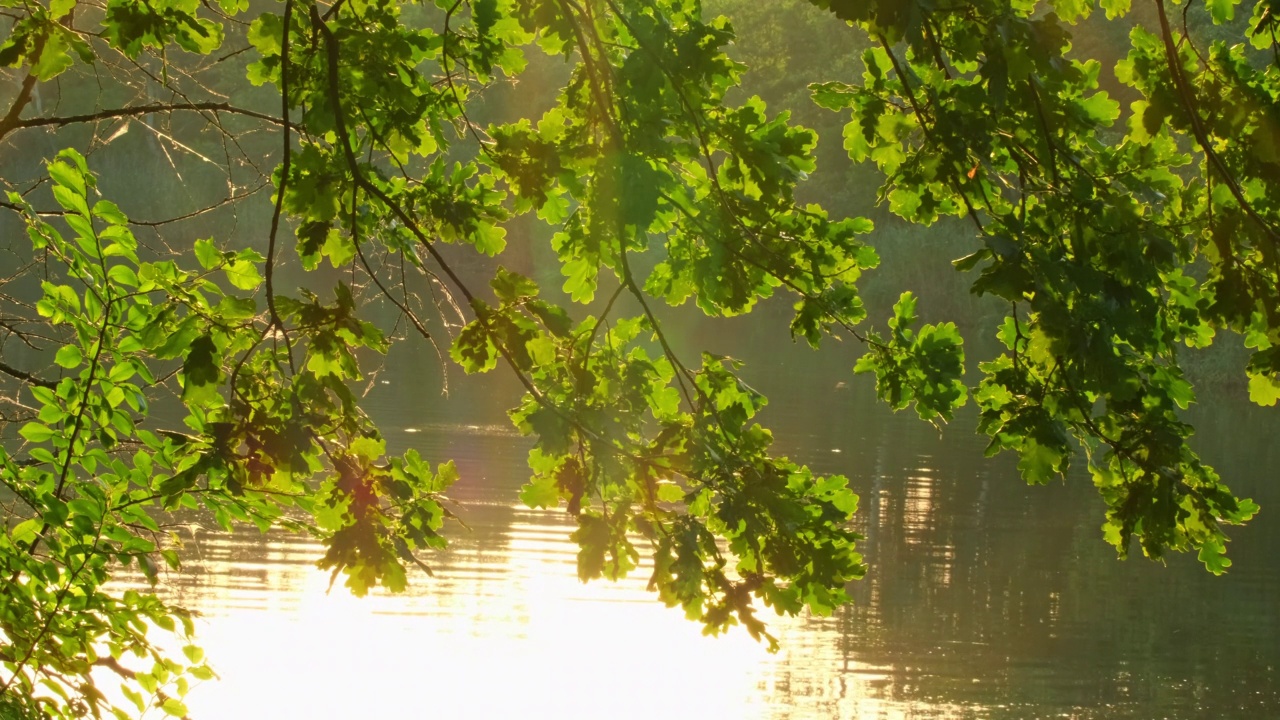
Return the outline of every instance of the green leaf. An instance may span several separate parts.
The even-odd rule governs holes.
[[[33,422],[28,422],[19,430],[19,434],[28,441],[34,443],[44,443],[58,434],[44,424]]]
[[[194,339],[185,357],[181,374],[183,381],[183,400],[190,405],[199,406],[209,406],[220,401],[217,384],[220,378],[219,361],[219,352],[208,334]]]
[[[79,347],[75,345],[66,345],[59,349],[55,356],[55,362],[60,366],[67,369],[73,369],[79,366],[83,361],[83,356]]]
[[[505,236],[507,230],[489,223],[480,223],[471,239],[474,246],[479,252],[492,257],[502,252],[506,245]]]
[[[258,271],[256,264],[242,259],[237,258],[227,262],[224,268],[225,275],[234,287],[243,290],[254,290],[264,281]]]
[[[48,164],[47,169],[51,178],[60,186],[67,188],[77,195],[82,198],[86,197],[86,185],[84,176],[80,170],[71,164],[58,160]]]
[[[1229,22],[1234,19],[1235,6],[1239,4],[1240,0],[1206,0],[1209,11],[1214,24],[1221,25]]]
[[[812,83],[808,87],[816,104],[829,110],[838,111],[851,106],[856,96],[856,89],[839,82]]]
[[[1092,121],[1108,127],[1120,116],[1120,103],[1109,98],[1107,92],[1097,92],[1082,101],[1081,106],[1085,112]]]
[[[108,271],[107,278],[111,281],[119,285],[129,288],[135,288],[139,286],[139,280],[134,270],[126,265],[112,265]]]
[[[991,250],[984,248],[966,256],[952,261],[952,265],[958,270],[962,272],[966,272],[976,267],[978,263],[991,257]]]
[[[469,373],[486,372],[496,367],[498,352],[488,333],[479,321],[475,321],[464,328],[459,334],[450,350],[451,357]]]
[[[1258,373],[1250,375],[1248,386],[1250,400],[1258,405],[1266,407],[1274,406],[1280,399],[1280,376],[1275,376]]]
[[[1027,440],[1021,451],[1021,458],[1017,466],[1027,484],[1038,485],[1046,484],[1058,474],[1063,458],[1062,454],[1056,449],[1039,443],[1033,440]]]
[[[42,519],[38,518],[30,518],[19,523],[12,528],[9,532],[9,536],[14,544],[19,545],[28,545],[34,541],[43,525]]]
[[[77,224],[71,226],[81,236],[91,240],[96,236],[88,219],[90,212],[84,196],[64,185],[56,185],[53,189],[53,194],[60,206],[74,214],[69,214],[64,217]],[[86,251],[93,255],[97,255],[93,249],[87,247]]]
[[[357,249],[352,239],[336,231],[325,234],[325,240],[321,248],[321,254],[329,258],[330,264],[335,268],[340,268],[345,266],[357,256]]]
[[[1050,3],[1059,16],[1065,21],[1073,24],[1083,18],[1087,18],[1091,11],[1093,5],[1092,0],[1051,0]]]
[[[220,265],[223,261],[223,255],[216,247],[212,241],[208,239],[197,239],[194,244],[194,249],[196,258],[200,265],[206,270],[211,270]]]
[[[42,83],[53,79],[67,70],[75,63],[70,51],[71,47],[61,29],[48,33],[38,59],[32,66],[32,72]]]
[[[1216,575],[1223,575],[1233,562],[1225,556],[1226,547],[1220,538],[1211,538],[1202,544],[1198,554],[1198,558],[1210,572]]]
[[[83,516],[95,523],[101,522],[103,515],[103,509],[99,501],[83,498],[72,500],[67,504],[72,516]]]
[[[93,205],[92,214],[110,224],[115,225],[126,225],[128,221],[127,217],[123,214],[115,203],[108,200],[100,200]]]
[[[674,483],[663,483],[658,485],[656,494],[659,501],[672,503],[684,501],[685,491],[678,485]]]
[[[500,266],[497,270],[491,284],[498,299],[507,304],[515,303],[538,296],[539,291],[538,285],[533,281],[517,273],[511,272]]]
[[[227,320],[244,320],[254,317],[258,311],[255,300],[251,297],[240,298],[228,296],[221,299],[214,309],[217,315]]]
[[[1126,15],[1130,10],[1132,0],[1101,0],[1100,4],[1102,8],[1106,13],[1107,20],[1111,20]]]
[[[567,278],[563,285],[563,289],[575,302],[584,303],[590,302],[594,296],[599,268],[596,264],[584,258],[578,258],[562,264],[562,272]]]
[[[442,492],[450,487],[460,479],[460,475],[453,460],[451,460],[437,465],[435,490]]]
[[[385,441],[377,438],[365,437],[359,437],[352,441],[349,448],[352,453],[369,464],[373,463],[385,453],[386,446]]]
[[[76,5],[76,0],[51,0],[49,6],[50,17],[56,20],[62,18],[74,9]]]
[[[916,312],[917,300],[912,292],[908,291],[903,293],[893,307],[894,316],[889,322],[890,327],[901,332],[905,331],[916,322],[917,317]]]
[[[544,476],[524,485],[519,493],[519,497],[522,503],[531,508],[554,508],[558,506],[560,499],[560,493],[554,477]]]

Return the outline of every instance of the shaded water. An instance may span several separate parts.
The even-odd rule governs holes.
[[[407,594],[353,599],[341,587],[326,595],[327,575],[313,568],[319,549],[304,542],[246,532],[229,538],[194,530],[187,543],[185,574],[170,577],[175,595],[203,613],[199,635],[222,679],[195,689],[189,703],[196,718],[476,717],[577,718],[1259,718],[1280,716],[1280,636],[1276,599],[1280,594],[1279,526],[1271,512],[1280,499],[1271,479],[1280,463],[1275,415],[1231,400],[1196,413],[1201,451],[1243,495],[1255,497],[1265,509],[1252,526],[1234,531],[1232,572],[1214,579],[1190,557],[1171,558],[1166,567],[1137,557],[1120,563],[1101,538],[1102,504],[1083,476],[1036,489],[1022,486],[1011,458],[984,459],[969,416],[941,435],[907,414],[890,414],[861,382],[848,389],[804,380],[790,397],[776,392],[765,420],[778,432],[778,450],[823,471],[846,473],[862,499],[857,519],[871,573],[853,586],[856,602],[831,618],[771,619],[784,649],[772,656],[740,631],[714,639],[646,593],[644,567],[620,584],[577,582],[566,514],[519,507],[515,492],[527,476],[524,441],[483,401],[495,388],[457,386],[448,405],[407,374],[375,383],[368,397],[396,450],[413,446],[432,459],[455,458],[463,477],[452,496],[471,531],[454,528],[451,550],[430,558],[436,577],[415,576]],[[760,386],[796,381],[789,373],[759,377]]]

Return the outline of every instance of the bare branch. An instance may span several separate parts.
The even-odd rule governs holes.
[[[73,124],[99,122],[99,121],[157,113],[167,113],[183,111],[205,112],[209,111],[222,112],[249,117],[278,125],[291,125],[287,120],[251,110],[234,106],[227,102],[185,102],[183,103],[156,103],[103,110],[93,113],[69,116],[31,118],[26,120],[6,119],[0,122],[0,138],[15,130],[39,127],[61,127]],[[12,107],[9,115],[15,114]],[[21,109],[15,102],[14,108]]]
[[[52,389],[57,387],[59,383],[41,378],[7,364],[0,360],[0,372],[23,381],[29,384]]]

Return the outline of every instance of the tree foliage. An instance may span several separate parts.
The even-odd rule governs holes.
[[[0,364],[14,386],[17,437],[0,451],[8,517],[0,543],[0,712],[26,717],[130,716],[154,704],[179,717],[188,680],[212,674],[193,645],[183,662],[162,655],[146,636],[149,626],[191,634],[187,612],[146,593],[110,589],[111,572],[135,563],[148,578],[180,560],[165,538],[175,512],[203,512],[227,529],[237,522],[312,534],[327,545],[320,563],[356,593],[405,587],[407,569],[443,546],[452,463],[391,455],[353,388],[370,360],[402,338],[435,343],[463,316],[448,353],[468,373],[508,366],[527,391],[510,418],[534,442],[523,502],[573,514],[581,579],[622,577],[651,555],[651,590],[715,634],[736,623],[773,644],[758,611],[831,613],[864,569],[849,522],[858,502],[842,476],[822,476],[770,451],[771,433],[752,420],[766,399],[742,381],[733,358],[677,355],[654,307],[691,302],[707,316],[737,316],[779,293],[794,306],[791,335],[816,347],[833,335],[866,344],[854,372],[873,375],[881,399],[940,424],[972,396],[992,454],[1011,450],[1031,484],[1062,476],[1080,450],[1107,507],[1103,534],[1123,555],[1135,538],[1146,555],[1194,550],[1212,573],[1228,567],[1223,527],[1254,515],[1192,451],[1180,412],[1195,398],[1179,358],[1232,330],[1254,350],[1246,372],[1252,400],[1270,406],[1280,399],[1280,52],[1271,0],[1260,0],[1247,18],[1236,2],[1093,2],[814,0],[864,47],[861,77],[810,77],[813,103],[844,118],[844,147],[861,172],[881,175],[880,202],[912,224],[961,217],[982,245],[954,265],[1009,308],[995,335],[1007,351],[982,361],[977,385],[966,387],[963,342],[953,322],[920,325],[910,291],[893,308],[886,332],[859,329],[869,316],[855,282],[879,263],[870,219],[833,217],[795,192],[815,167],[816,134],[737,90],[746,67],[734,59],[732,24],[690,0],[285,1],[253,9],[246,0],[107,0],[0,1],[7,29],[0,58],[19,78],[0,135],[166,116],[165,139],[226,172],[228,193],[216,206],[159,221],[133,221],[97,189],[90,143],[61,150],[34,184],[11,178],[6,207],[22,220],[37,260],[9,279],[40,296],[30,307],[11,296],[6,339],[44,349],[56,371]],[[249,171],[275,189],[257,246],[233,250],[220,238],[145,247],[134,232],[251,201],[233,191]],[[532,214],[550,228],[567,304],[532,279],[498,268],[487,291],[463,281],[459,250],[501,257],[512,218]],[[476,108],[548,57],[565,63],[555,98],[516,118],[480,124]],[[1129,108],[1101,89],[1103,63],[1072,50],[1072,27],[1097,11],[1131,29],[1129,53],[1113,67]],[[35,101],[44,84],[90,78],[106,89],[88,113],[66,116]],[[275,278],[289,244],[304,268],[350,268],[351,282],[285,293]],[[261,168],[252,132],[269,131],[275,169]],[[130,708],[99,689],[103,669],[120,677]],[[392,305],[400,318],[392,328],[369,320],[372,303]],[[166,99],[112,95],[141,78]],[[436,302],[411,291],[415,273],[448,295]]]

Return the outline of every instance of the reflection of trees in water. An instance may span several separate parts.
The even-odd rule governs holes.
[[[1280,709],[1275,669],[1280,663],[1280,632],[1271,599],[1280,588],[1276,562],[1266,553],[1280,538],[1280,528],[1258,526],[1241,533],[1232,550],[1238,564],[1224,579],[1207,576],[1190,557],[1170,558],[1167,568],[1138,557],[1119,563],[1099,535],[1095,494],[1082,473],[1074,473],[1067,484],[1035,489],[1022,486],[1010,462],[980,460],[981,439],[967,434],[963,417],[941,439],[907,426],[913,419],[883,416],[841,456],[862,496],[859,516],[871,573],[853,587],[856,605],[837,614],[838,664],[884,668],[880,688],[892,700],[1008,706],[979,712],[982,717],[1027,717],[1055,711],[1086,717],[1150,717],[1168,712],[1209,717]],[[1258,468],[1275,467],[1274,429],[1250,412],[1245,418],[1227,409],[1199,419],[1200,426],[1215,429],[1199,443],[1208,458],[1242,490],[1261,479]],[[1277,490],[1260,486],[1252,493],[1263,505],[1280,500]],[[787,678],[793,690],[803,678]]]
[[[1259,523],[1240,532],[1232,551],[1237,564],[1225,578],[1208,577],[1190,557],[1172,558],[1167,568],[1138,557],[1119,563],[1099,535],[1096,496],[1084,476],[1045,488],[1025,488],[1008,459],[981,460],[982,438],[970,435],[972,418],[960,418],[942,437],[907,414],[893,415],[872,404],[866,387],[857,386],[787,399],[777,396],[770,410],[782,450],[822,471],[845,472],[861,496],[858,519],[871,574],[851,587],[857,603],[832,617],[793,625],[775,619],[785,647],[760,691],[799,717],[843,717],[1020,718],[1062,713],[1089,718],[1173,716],[1271,716],[1280,705],[1280,630],[1271,599],[1280,589],[1280,576],[1269,552],[1280,538],[1280,525]],[[412,384],[412,372],[398,370],[387,392],[403,403],[387,430],[396,449],[414,447],[434,461],[453,457],[461,472],[455,507],[470,529],[451,526],[451,549],[430,559],[436,578],[414,577],[409,596],[367,598],[372,611],[451,617],[461,632],[518,632],[533,611],[522,590],[544,573],[573,573],[568,519],[561,513],[534,513],[515,508],[517,487],[526,479],[526,442],[478,410],[476,428],[431,426],[411,403],[436,390]],[[172,579],[173,592],[185,602],[215,611],[208,599],[277,611],[295,611],[300,589],[321,589],[327,579],[312,567],[320,549],[247,530],[226,541],[199,532],[186,546],[187,572]],[[1224,412],[1199,418],[1205,457],[1233,479],[1267,508],[1280,499],[1280,493],[1262,484],[1261,470],[1280,463],[1280,449],[1269,444],[1275,430],[1253,415]],[[644,572],[639,571],[626,596],[640,598]]]
[[[509,533],[520,509],[513,507],[520,478],[512,470],[523,464],[526,446],[506,433],[486,434],[457,428],[411,434],[397,440],[406,447],[418,447],[425,457],[454,459],[461,477],[449,507],[463,522],[450,522],[444,529],[451,542],[449,548],[425,559],[437,574],[433,579],[417,572],[411,578],[408,603],[394,602],[399,611],[440,614],[452,606],[463,609],[479,597],[503,596],[501,570]],[[160,592],[184,605],[209,613],[241,609],[291,613],[298,611],[300,595],[328,585],[328,576],[314,567],[324,551],[321,544],[280,532],[261,533],[249,525],[225,534],[207,518],[191,516],[176,532],[183,564],[181,571],[162,573]],[[145,589],[141,574],[125,572],[118,575],[118,586]],[[337,577],[334,592],[340,592],[344,577]]]
[[[776,430],[780,449],[824,472],[845,472],[862,497],[858,517],[871,574],[852,586],[857,605],[784,637],[789,660],[778,665],[772,684],[777,696],[822,716],[842,716],[855,707],[876,715],[876,700],[929,704],[931,716],[1022,717],[1056,709],[1118,707],[1093,716],[1147,717],[1154,709],[1274,707],[1280,695],[1274,676],[1280,637],[1266,594],[1280,583],[1266,550],[1280,534],[1280,527],[1260,525],[1245,530],[1232,549],[1238,565],[1225,579],[1206,576],[1190,558],[1172,558],[1167,568],[1138,557],[1120,564],[1100,537],[1096,495],[1083,474],[1046,488],[1024,487],[1009,458],[981,459],[985,439],[971,434],[972,416],[960,417],[941,437],[908,414],[893,415],[873,403],[866,382],[835,389],[827,356],[773,347],[768,359],[746,339],[725,337],[721,344],[759,370],[756,381],[773,400],[765,420]],[[523,443],[504,434],[496,423],[485,437],[431,446],[435,457],[459,457],[466,488],[482,488],[491,500],[509,503],[526,475]],[[1266,425],[1227,411],[1200,421],[1206,457],[1245,490],[1258,468],[1277,466]],[[962,706],[1008,704],[1009,710],[965,711]],[[801,389],[786,395],[766,386],[784,382]]]
[[[290,614],[297,611],[306,594],[327,587],[329,576],[314,567],[323,552],[323,546],[274,531],[264,535],[251,528],[241,528],[230,534],[199,529],[183,540],[183,570],[163,577],[161,592],[207,614],[236,610],[257,610]],[[387,605],[396,614],[449,614],[451,609],[472,607],[479,598],[505,596],[500,586],[506,582],[501,573],[509,529],[518,511],[509,505],[469,502],[455,508],[465,516],[469,530],[454,533],[450,548],[430,558],[435,577],[418,574],[411,579],[410,590],[402,597],[377,593],[368,601],[381,611],[379,600],[390,601]],[[122,575],[122,584],[136,585],[142,578]],[[338,576],[333,593],[339,593],[344,578]]]

